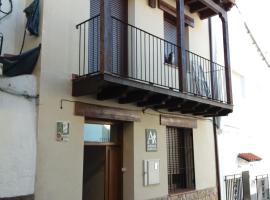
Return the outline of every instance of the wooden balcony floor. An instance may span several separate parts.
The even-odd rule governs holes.
[[[118,99],[119,104],[124,104],[131,103],[135,104],[139,107],[149,107],[157,110],[160,109],[164,109],[170,112],[179,112],[183,114],[190,114],[208,117],[217,116],[225,116],[232,112],[233,106],[202,97],[189,94],[185,94],[175,90],[158,86],[151,84],[117,76],[112,74],[104,73],[106,74],[99,74],[75,78],[72,83],[72,95],[76,97],[89,95],[91,94],[95,94],[98,100]]]

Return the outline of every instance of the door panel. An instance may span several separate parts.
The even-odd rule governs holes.
[[[104,200],[104,192],[105,194],[104,188],[105,180],[104,182],[105,176],[105,167],[106,151],[105,147],[95,146],[85,146],[84,153],[83,185],[83,200]]]
[[[122,187],[122,183],[121,160],[122,162],[121,153],[121,148],[118,146],[107,146],[107,174],[108,172],[107,179],[108,193],[107,200],[121,200],[122,198],[122,193],[121,189]]]

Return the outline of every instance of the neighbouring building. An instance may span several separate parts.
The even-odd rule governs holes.
[[[256,45],[260,46],[262,52],[269,51],[261,41],[263,41],[268,44],[268,35],[262,34],[257,34],[258,30],[264,32],[264,29],[260,27],[259,23],[254,23],[251,19],[256,20],[252,17],[248,17],[251,11],[255,10],[256,19],[262,18],[266,12],[268,1],[262,1],[259,7],[250,4],[246,1],[240,0],[236,2],[241,12],[235,6],[228,15],[230,23],[229,30],[230,38],[232,78],[234,105],[234,111],[231,115],[221,118],[218,134],[219,155],[220,165],[220,174],[222,197],[223,200],[238,199],[243,199],[243,193],[242,172],[249,171],[249,193],[252,199],[262,200],[270,198],[268,177],[270,172],[270,167],[268,135],[268,121],[269,103],[270,97],[268,93],[270,84],[269,79],[270,73],[267,62],[262,56]],[[222,34],[218,31],[219,23],[219,19],[215,17],[212,21],[215,34],[213,38],[215,45],[213,45],[216,50],[214,50],[215,58],[217,62],[222,61],[222,53],[218,50],[222,45],[220,41]]]
[[[32,127],[37,126],[36,137],[37,155],[35,168],[31,169],[31,174],[35,172],[35,188],[30,184],[29,189],[19,193],[7,193],[0,187],[0,199],[28,195],[25,199],[41,200],[67,200],[88,199],[101,200],[192,199],[218,199],[218,178],[215,129],[212,117],[226,116],[233,111],[227,12],[233,5],[233,1],[199,0],[80,0],[76,1],[68,0],[40,0],[40,36],[34,39],[27,36],[25,49],[30,49],[42,42],[40,59],[34,72],[37,82],[37,93],[39,97],[37,104],[37,123],[32,119]],[[3,53],[17,53],[22,42],[18,39],[24,31],[25,21],[16,21],[23,18],[23,8],[32,1],[25,1],[19,3],[14,1],[14,11],[2,21],[0,29],[4,36]],[[211,25],[208,19],[213,16],[220,16],[220,26],[222,47],[218,50],[223,53],[223,66],[213,61]],[[20,134],[21,130],[18,126],[15,133]],[[14,142],[18,152],[21,148]],[[2,134],[9,135],[9,129]],[[19,169],[15,169],[15,173],[20,174]],[[13,1],[2,1],[7,4]]]

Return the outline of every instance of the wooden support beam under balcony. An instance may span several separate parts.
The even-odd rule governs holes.
[[[80,78],[79,77],[73,80],[73,96],[83,96],[91,94],[96,94],[98,99],[106,99],[110,98],[119,99],[119,103],[132,103],[140,107],[151,107],[155,109],[164,109],[170,112],[178,112],[183,114],[202,115],[200,116],[208,115],[215,116],[226,115],[232,112],[232,105],[222,103],[199,97],[175,91],[165,88],[155,86],[151,84],[147,84],[140,82],[123,78],[110,74],[105,73],[91,76]],[[116,84],[119,85],[118,91],[113,96],[109,88],[114,88]],[[125,90],[127,87],[130,92],[126,92]],[[140,98],[135,97],[136,93]]]
[[[137,106],[140,107],[146,107],[158,105],[163,104],[163,102],[165,102],[169,97],[167,95],[159,94],[155,94],[151,96],[150,95],[147,99],[140,101],[138,101]]]
[[[185,0],[185,6],[186,4],[189,8],[191,13],[197,12],[199,15],[201,19],[206,19],[211,17],[215,15],[222,15],[222,16],[226,15],[226,11],[230,10],[230,9],[234,4],[232,0],[223,1],[209,0]]]
[[[186,58],[185,35],[185,28],[184,19],[185,17],[184,12],[185,8],[184,4],[184,0],[178,0],[176,1],[177,19],[177,44],[179,48],[177,52],[179,61],[178,64],[178,68],[183,70],[178,70],[179,80],[179,88],[182,92],[186,90]]]
[[[207,112],[207,110],[211,107],[208,105],[201,104],[196,107],[189,109],[191,108],[183,108],[181,111],[182,114],[192,114],[199,113],[203,113]]]
[[[104,88],[103,87],[99,93],[98,91],[97,98],[99,100],[105,100],[119,98],[117,97],[124,95],[126,91],[127,93],[128,88],[127,86],[119,85],[112,85],[114,86],[109,86]]]
[[[170,97],[172,98],[170,98],[163,103],[164,104],[156,105],[155,104],[154,109],[165,109],[172,110],[176,108],[180,108],[184,101],[185,101],[184,99],[174,98]]]
[[[136,90],[138,89],[130,91],[123,96],[119,98],[118,102],[121,104],[125,104],[137,102],[143,99],[147,96],[148,96],[149,92],[148,91],[140,90]]]
[[[196,2],[192,3],[194,4],[189,4],[190,11],[191,13],[200,12],[204,10],[208,9],[207,6],[206,6],[202,3],[198,1]]]

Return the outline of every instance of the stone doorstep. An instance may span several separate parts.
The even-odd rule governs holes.
[[[196,190],[185,192],[182,193],[169,195],[168,197],[163,197],[152,199],[150,200],[218,200],[217,192],[217,188],[213,187],[215,188],[209,188],[202,190]]]
[[[9,197],[1,198],[0,196],[0,200],[34,200],[34,194],[30,194],[32,195],[21,196],[13,197]]]

